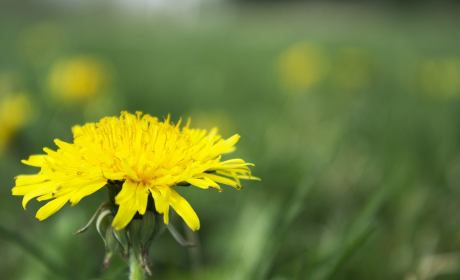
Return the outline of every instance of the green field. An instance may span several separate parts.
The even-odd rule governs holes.
[[[171,220],[189,239],[200,242],[200,248],[187,249],[180,246],[166,233],[156,239],[151,249],[153,279],[246,280],[325,279],[458,279],[460,275],[460,179],[460,45],[458,9],[400,10],[380,7],[336,5],[214,7],[191,15],[177,17],[151,14],[126,14],[100,5],[81,10],[50,6],[16,5],[1,2],[0,7],[0,134],[1,141],[0,174],[3,183],[0,189],[0,273],[3,279],[127,279],[128,267],[120,257],[115,257],[110,267],[100,272],[105,246],[94,227],[81,235],[72,235],[88,221],[107,194],[104,189],[84,199],[75,207],[66,207],[45,221],[35,219],[36,212],[43,202],[31,201],[25,212],[21,205],[22,197],[11,196],[15,175],[38,172],[35,168],[21,164],[20,160],[42,152],[43,146],[55,149],[54,138],[72,142],[72,125],[98,121],[105,116],[119,116],[121,111],[140,111],[162,118],[169,114],[174,122],[191,117],[193,126],[209,129],[216,125],[225,138],[237,133],[242,136],[232,157],[255,163],[251,171],[263,181],[247,181],[241,191],[225,186],[222,193],[190,187],[177,190],[191,203],[201,221],[201,229],[196,233],[191,232],[176,214]],[[96,80],[93,94],[85,99],[70,99],[58,93],[71,85],[53,85],[52,76],[55,72],[59,83],[69,60],[93,69],[88,75]],[[19,94],[25,96],[27,105],[2,105]]]

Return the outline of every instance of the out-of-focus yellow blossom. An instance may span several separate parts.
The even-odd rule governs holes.
[[[441,98],[449,98],[457,96],[460,94],[460,57],[444,57],[442,58],[434,58],[425,60],[422,64],[421,69],[421,83],[423,92],[428,95]]]
[[[305,42],[301,42],[294,45],[281,54],[277,62],[277,69],[282,87],[289,92],[302,92],[320,83],[326,75],[329,69],[327,59],[320,47]]]
[[[53,94],[58,99],[71,103],[76,101],[81,102],[87,101],[92,99],[96,96],[101,95],[107,88],[109,76],[107,65],[100,60],[90,56],[81,56],[70,59],[58,61],[53,67],[49,77],[49,84]]]
[[[367,88],[372,81],[375,70],[375,64],[372,55],[365,50],[352,47],[339,49],[337,64],[334,68],[335,73],[334,78],[336,84],[339,88],[349,90],[355,90]]]
[[[198,230],[200,226],[198,217],[188,202],[176,192],[175,187],[181,184],[193,185],[203,189],[213,188],[222,191],[218,183],[241,189],[240,179],[259,179],[251,176],[249,165],[253,165],[241,159],[232,159],[221,162],[221,155],[232,152],[239,137],[239,134],[223,140],[216,129],[209,131],[189,128],[189,124],[180,129],[180,120],[177,125],[171,124],[169,118],[160,123],[158,119],[138,112],[136,116],[123,111],[121,117],[106,117],[98,123],[89,123],[81,127],[73,127],[74,137],[73,143],[66,143],[56,139],[57,151],[45,148],[46,155],[33,155],[22,163],[42,168],[38,174],[30,175],[21,175],[16,178],[16,186],[13,190],[13,195],[24,195],[23,206],[37,196],[39,201],[51,200],[37,212],[36,217],[42,221],[60,209],[69,201],[73,206],[85,197],[90,195],[109,184],[118,188],[114,201],[119,206],[112,226],[118,230],[127,226],[136,214],[144,215],[147,209],[149,197],[153,198],[156,211],[164,216],[164,223],[168,224],[170,206],[180,215],[192,230]]]
[[[24,30],[25,31],[21,34],[20,43],[20,47],[21,51],[26,58],[33,63],[38,65],[42,65],[49,62],[61,50],[64,43],[64,35],[65,33],[57,23],[52,21],[45,21],[36,23]]]
[[[30,114],[31,107],[31,102],[29,97],[25,94],[21,93],[12,94],[1,97],[0,102],[0,155],[4,152],[7,146],[11,139],[17,131],[23,127],[28,122]]]

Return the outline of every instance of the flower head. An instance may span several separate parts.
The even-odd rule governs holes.
[[[101,94],[106,88],[108,81],[108,76],[107,66],[101,61],[99,59],[88,56],[81,56],[70,59],[58,61],[53,67],[49,77],[49,82],[50,88],[56,98],[70,103],[75,102],[83,102],[88,101]]]
[[[423,92],[429,96],[441,98],[452,98],[460,96],[460,57],[451,56],[449,57],[440,57],[425,59],[422,63],[420,77]]]
[[[305,91],[318,84],[323,80],[327,73],[328,65],[326,57],[323,52],[319,47],[306,42],[301,42],[292,46],[281,54],[276,64],[281,84],[282,87],[290,92],[296,93]]]
[[[15,133],[27,124],[29,120],[30,112],[32,108],[32,104],[30,99],[27,94],[18,93],[8,95],[1,98],[0,103],[0,155],[3,153],[13,137],[14,137]]]
[[[112,117],[103,118],[99,123],[90,123],[73,128],[74,140],[72,144],[55,139],[58,151],[43,148],[47,155],[33,155],[22,162],[28,165],[40,167],[42,171],[33,175],[20,175],[16,177],[16,185],[13,189],[13,195],[24,195],[23,204],[24,208],[29,200],[36,197],[38,201],[51,200],[37,212],[36,217],[40,220],[46,219],[60,209],[68,202],[73,206],[86,196],[90,195],[108,184],[121,187],[115,197],[115,203],[119,206],[112,225],[117,230],[125,227],[132,219],[136,213],[143,215],[146,211],[150,195],[152,196],[156,211],[164,216],[164,223],[168,224],[170,205],[180,215],[192,230],[198,230],[200,226],[198,217],[187,201],[175,191],[175,185],[193,185],[203,189],[214,188],[221,191],[219,183],[242,189],[240,179],[259,179],[251,176],[248,165],[253,165],[241,159],[221,160],[221,155],[233,151],[240,135],[235,135],[225,140],[218,135],[216,128],[208,132],[198,129],[190,129],[188,124],[181,129],[180,122],[174,126],[168,118],[163,123],[152,117],[138,112],[134,115],[123,111],[120,118]]]

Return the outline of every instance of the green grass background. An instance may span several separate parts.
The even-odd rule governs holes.
[[[193,125],[220,126],[224,138],[237,133],[242,136],[232,157],[255,163],[253,174],[262,178],[262,182],[248,181],[240,192],[226,187],[223,193],[187,187],[179,190],[197,212],[202,226],[196,235],[187,232],[179,218],[173,216],[173,223],[191,239],[198,239],[201,246],[195,250],[181,247],[166,233],[158,238],[151,247],[153,279],[319,279],[459,279],[460,272],[460,91],[447,98],[442,93],[442,84],[460,80],[460,76],[441,77],[436,81],[439,88],[427,93],[420,70],[425,60],[445,58],[455,61],[460,58],[460,45],[458,9],[397,10],[385,7],[335,5],[277,6],[226,6],[176,18],[151,14],[126,14],[100,4],[70,9],[59,6],[2,2],[0,12],[0,72],[14,73],[19,88],[31,95],[34,104],[30,122],[17,132],[0,160],[0,274],[2,279],[127,279],[128,266],[117,256],[109,268],[100,273],[104,252],[103,243],[94,227],[80,236],[71,235],[87,222],[107,194],[103,189],[72,208],[66,207],[41,223],[33,217],[42,203],[32,201],[25,212],[21,205],[22,197],[11,196],[15,175],[37,172],[34,168],[22,165],[20,160],[41,152],[43,147],[55,148],[53,139],[72,141],[71,126],[96,121],[105,116],[117,116],[121,110],[142,111],[161,118],[170,113],[173,121],[191,116]],[[46,85],[49,71],[56,60],[77,55],[93,55],[110,65],[111,82],[103,98],[88,104],[65,104],[53,100]],[[307,42],[321,48],[330,65],[330,71],[319,83],[303,92],[292,94],[282,87],[276,67],[281,54],[298,42]],[[341,88],[334,80],[335,72],[348,65],[340,62],[340,51],[350,47],[364,51],[369,59],[365,71],[370,74],[367,87],[356,89]],[[45,38],[28,53],[23,38],[35,25],[51,24],[59,30],[57,37]]]

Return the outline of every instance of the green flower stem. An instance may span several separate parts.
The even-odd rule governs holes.
[[[144,280],[144,276],[145,272],[140,266],[139,263],[136,258],[134,252],[131,252],[130,257],[130,262],[129,260],[130,266],[130,280]]]

